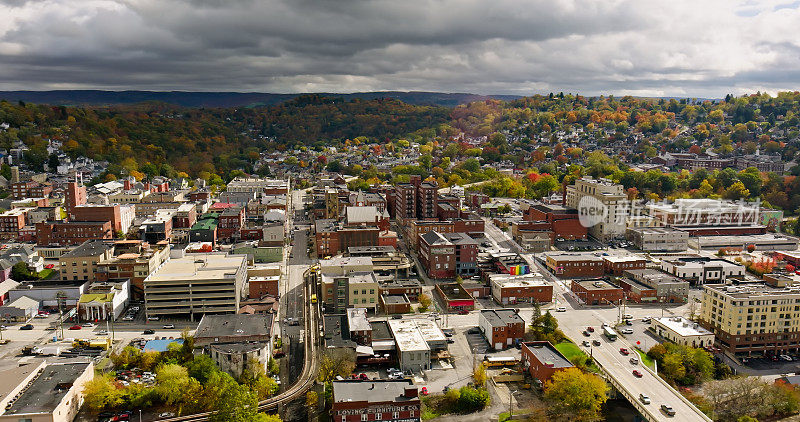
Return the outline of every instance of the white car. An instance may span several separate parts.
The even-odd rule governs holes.
[[[567,311],[566,307],[561,306],[556,309],[557,312],[565,312]]]
[[[639,396],[639,400],[644,404],[650,404],[651,402],[650,397],[645,394],[641,393]]]
[[[94,327],[95,325],[95,324],[88,322],[81,325],[84,327],[88,327],[86,328]]]
[[[619,331],[623,334],[633,334],[634,332],[635,331],[631,328],[625,328]]]
[[[781,355],[779,355],[779,359],[789,362],[793,360],[790,356],[783,354]]]
[[[146,319],[149,321],[157,321],[161,318],[157,316],[150,316]]]
[[[127,315],[121,319],[124,321],[133,321],[134,319],[134,317],[129,315]]]

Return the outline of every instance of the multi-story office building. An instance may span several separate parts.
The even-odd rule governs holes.
[[[85,242],[76,248],[67,253],[62,255],[59,259],[59,270],[62,280],[67,281],[87,281],[92,282],[97,281],[97,266],[100,262],[110,259],[113,253],[113,247],[111,243],[98,240],[91,240]]]
[[[601,241],[607,241],[614,238],[621,237],[625,234],[625,222],[628,212],[624,205],[626,197],[623,191],[623,186],[604,178],[596,179],[587,176],[575,181],[575,185],[566,186],[566,207],[578,210],[581,215],[592,215],[596,217],[585,219],[593,224],[588,227],[588,234]],[[583,199],[587,197],[592,198],[591,200]]]
[[[626,239],[632,241],[636,247],[643,251],[664,252],[675,252],[686,251],[688,247],[689,232],[670,228],[660,227],[636,227],[626,229]]]
[[[704,285],[699,322],[704,327],[712,331],[716,338],[719,346],[738,356],[746,356],[765,353],[771,355],[789,352],[795,353],[800,351],[800,287],[761,283],[742,283],[738,285],[708,284]]]
[[[206,254],[189,254],[183,257],[169,259],[144,280],[145,309],[148,316],[173,315],[187,315],[193,320],[198,316],[206,314],[235,313],[239,310],[240,300],[246,296],[247,255],[231,255],[215,253]]]

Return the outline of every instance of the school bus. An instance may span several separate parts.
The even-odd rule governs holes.
[[[518,360],[513,357],[490,357],[486,356],[484,360],[484,364],[488,367],[500,367],[513,366],[517,364]]]

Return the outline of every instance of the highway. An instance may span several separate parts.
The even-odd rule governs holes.
[[[633,365],[629,361],[635,354],[633,345],[621,336],[615,341],[611,342],[601,335],[601,324],[606,323],[614,327],[618,317],[618,309],[614,307],[584,307],[571,295],[566,284],[551,274],[530,254],[522,253],[524,257],[535,264],[540,272],[554,285],[554,307],[563,306],[567,308],[566,312],[553,312],[559,323],[559,328],[574,342],[579,345],[585,340],[599,340],[601,345],[583,349],[592,356],[594,360],[609,378],[611,383],[650,421],[710,421],[710,419],[648,368],[641,364]],[[519,246],[491,222],[486,221],[486,233],[498,246],[519,252]],[[654,308],[629,307],[624,311],[638,318],[648,316],[654,312]],[[670,417],[660,410],[662,403],[672,407],[676,413],[674,417]],[[638,399],[640,393],[646,394],[651,400],[651,404],[645,405]],[[595,327],[595,332],[588,338],[581,333],[589,326]],[[631,351],[631,355],[625,357],[619,350],[624,347]],[[642,374],[641,378],[634,376],[632,371],[637,368]]]

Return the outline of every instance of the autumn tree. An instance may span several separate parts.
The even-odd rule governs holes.
[[[607,399],[608,385],[600,378],[595,375],[584,372],[576,368],[568,368],[568,369],[556,372],[544,386],[544,400],[550,405],[550,410],[555,416],[566,417],[579,421],[592,421],[598,419],[603,405]]]
[[[350,375],[355,368],[355,357],[352,353],[341,349],[336,350],[326,350],[322,355],[318,375],[319,381],[325,383],[332,381],[337,376],[346,377]]]

